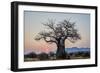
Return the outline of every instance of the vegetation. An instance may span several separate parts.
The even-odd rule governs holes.
[[[65,41],[66,39],[73,43],[74,43],[78,40],[81,39],[80,35],[77,30],[76,28],[75,30],[75,22],[71,22],[70,20],[63,20],[62,22],[56,23],[54,23],[56,22],[52,20],[48,20],[48,22],[42,24],[49,29],[48,30],[47,32],[46,30],[39,33],[38,34],[35,39],[36,40],[41,40],[41,39],[50,44],[55,43],[57,47],[56,53],[52,52],[47,53],[43,52],[36,54],[38,53],[32,52],[24,55],[24,60],[25,62],[30,61],[35,61],[50,60],[60,60],[64,59],[68,60],[77,59],[85,59],[90,58],[90,52],[88,51],[82,51],[72,52],[68,53],[65,49]],[[78,47],[74,47],[73,49],[74,49]]]
[[[73,43],[79,39],[80,39],[80,36],[77,30],[76,28],[75,30],[75,22],[71,22],[70,20],[64,20],[58,23],[57,23],[53,20],[47,20],[49,21],[42,24],[49,30],[47,31],[43,31],[38,34],[38,36],[36,36],[35,40],[41,40],[41,39],[45,41],[46,42],[52,44],[50,43],[55,43],[57,45],[56,58],[61,59],[66,59],[65,44],[65,40],[67,39],[71,42]]]
[[[39,53],[41,54],[30,53],[26,55],[24,55],[24,60],[25,62],[30,61],[36,61],[49,60],[60,60],[62,59],[58,59],[56,56],[56,53],[50,52],[51,53],[46,54],[48,53]],[[72,53],[66,54],[66,60],[79,59],[85,59],[90,58],[90,52],[74,52],[76,53]]]

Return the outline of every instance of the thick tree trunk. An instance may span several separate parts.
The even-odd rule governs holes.
[[[65,42],[64,44],[65,40],[60,39],[59,41],[58,39],[57,49],[56,56],[57,54],[57,59],[65,59],[66,57],[65,46]]]

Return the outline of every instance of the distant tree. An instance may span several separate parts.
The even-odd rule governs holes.
[[[33,52],[30,53],[23,56],[26,58],[36,58],[37,56],[37,54]]]
[[[83,52],[82,56],[85,57],[90,57],[90,52]]]
[[[44,31],[40,32],[38,36],[36,36],[35,40],[38,40],[43,39],[45,42],[50,43],[55,43],[57,45],[57,49],[56,54],[57,58],[64,58],[62,59],[66,58],[65,45],[65,41],[67,38],[70,42],[74,43],[76,40],[80,39],[80,35],[78,33],[77,29],[75,29],[75,22],[71,22],[70,20],[64,20],[61,22],[57,23],[56,24],[54,20],[47,20],[49,21],[42,24],[47,27],[48,31]]]
[[[54,52],[50,52],[49,55],[51,57],[55,56],[55,53]]]
[[[47,60],[48,58],[48,54],[44,53],[40,53],[39,55],[38,53],[38,58],[41,60]]]

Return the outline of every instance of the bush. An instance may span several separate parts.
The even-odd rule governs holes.
[[[41,60],[45,60],[49,59],[48,54],[44,53],[42,53],[38,55],[38,58]]]
[[[23,56],[26,58],[36,58],[37,56],[37,54],[33,52],[30,53],[26,55]]]

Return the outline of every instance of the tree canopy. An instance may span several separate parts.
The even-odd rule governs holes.
[[[58,23],[54,23],[56,22],[54,20],[50,20],[49,18],[48,22],[43,23],[43,25],[50,31],[44,31],[38,32],[40,33],[36,36],[35,40],[38,40],[43,39],[45,42],[50,43],[56,43],[57,45],[58,41],[57,40],[61,38],[62,39],[64,40],[67,39],[71,42],[74,43],[76,40],[81,39],[80,35],[77,30],[76,28],[75,30],[75,24],[77,23],[73,22],[69,21],[71,20],[64,20]]]

